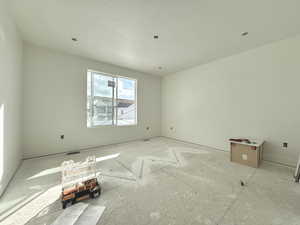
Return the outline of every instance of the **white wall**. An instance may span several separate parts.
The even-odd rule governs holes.
[[[157,136],[161,135],[161,120],[160,122],[161,111],[160,107],[161,103],[161,81],[160,77],[148,75],[111,65],[106,64],[44,48],[37,47],[27,43],[24,47],[24,128],[23,132],[24,142],[24,156],[29,157],[57,153],[89,147],[121,142],[143,138]],[[91,69],[114,74],[131,77],[138,79],[138,126],[86,128],[86,75],[87,69]],[[66,135],[64,140],[59,139],[61,134]],[[145,130],[147,126],[151,127],[150,131]]]
[[[20,128],[21,123],[20,119],[21,111],[21,78],[22,56],[22,42],[17,31],[13,20],[8,12],[8,8],[4,0],[0,0],[0,136],[0,195],[2,194],[9,181],[18,167],[22,157],[20,142],[21,142],[20,133],[21,135]]]
[[[268,160],[295,165],[300,149],[300,36],[274,43],[237,55],[226,58],[193,68],[165,77],[162,82],[162,134],[166,136],[213,147],[229,151],[228,138],[237,136],[256,137],[266,140],[264,157]],[[286,141],[290,144],[288,150],[282,151],[281,144]],[[173,126],[174,130],[169,129]]]

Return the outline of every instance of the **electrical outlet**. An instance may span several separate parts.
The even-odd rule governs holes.
[[[61,139],[63,140],[64,139],[64,135],[61,135],[60,138]]]
[[[289,148],[288,147],[288,143],[287,142],[283,142],[282,148],[283,147],[285,149]]]
[[[174,130],[174,126],[173,128],[171,125],[170,130]]]

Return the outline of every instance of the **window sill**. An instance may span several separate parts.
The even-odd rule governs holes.
[[[127,127],[136,127],[139,125],[137,124],[132,124],[128,125],[101,125],[89,126],[91,127],[87,126],[88,129],[102,128],[101,127],[105,128],[106,127],[112,128]]]

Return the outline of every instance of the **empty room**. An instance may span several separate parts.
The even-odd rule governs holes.
[[[300,2],[295,0],[229,0],[225,1],[207,0],[130,0],[0,0],[0,225],[269,225],[300,225],[300,47]]]

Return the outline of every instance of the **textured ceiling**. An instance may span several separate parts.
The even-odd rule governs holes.
[[[277,40],[297,34],[300,30],[300,1],[292,0],[196,0],[71,0],[10,0],[15,18],[24,40],[43,46],[105,62],[156,75],[165,75],[216,59],[234,54]],[[152,38],[154,34],[159,34],[159,39]],[[245,31],[250,33],[246,36],[240,36]],[[76,37],[78,42],[71,41],[71,37]]]

